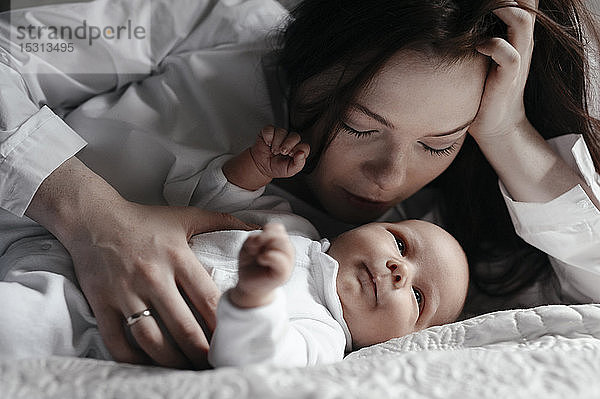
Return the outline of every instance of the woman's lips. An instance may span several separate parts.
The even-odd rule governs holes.
[[[358,206],[358,207],[376,209],[383,209],[388,208],[392,205],[390,201],[379,201],[370,199],[353,194],[347,190],[343,189],[346,196],[351,203]]]

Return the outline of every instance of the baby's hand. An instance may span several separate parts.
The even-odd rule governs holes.
[[[247,308],[261,306],[272,302],[275,289],[285,283],[289,278],[294,266],[295,252],[285,229],[281,224],[270,223],[264,226],[263,231],[257,234],[249,236],[241,248],[239,256],[239,280],[236,287],[230,291],[230,300],[237,306]]]
[[[257,167],[262,174],[270,178],[285,178],[290,177],[301,171],[305,164],[306,159],[310,151],[310,146],[306,143],[302,143],[300,135],[296,133],[289,133],[284,129],[279,128],[269,125],[262,129],[254,145],[250,148],[250,152]]]

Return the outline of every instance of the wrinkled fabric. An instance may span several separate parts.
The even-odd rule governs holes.
[[[62,245],[43,228],[23,215],[39,185],[60,164],[75,154],[110,183],[127,199],[156,204],[182,204],[188,202],[195,187],[194,174],[217,155],[241,149],[273,117],[262,73],[261,56],[273,48],[268,36],[287,14],[279,4],[271,0],[223,1],[175,0],[98,0],[92,2],[63,4],[20,10],[0,15],[0,209],[0,326],[0,357],[7,359],[54,355],[111,358],[104,347],[91,311],[77,284],[69,255]],[[119,45],[99,40],[92,46],[80,46],[76,65],[65,55],[46,58],[17,51],[10,39],[18,24],[78,25],[84,18],[90,23],[117,23],[138,17],[151,18],[150,46],[140,46],[130,41]]]
[[[264,74],[263,56],[274,48],[271,36],[288,15],[278,3],[268,0],[203,0],[97,0],[92,2],[64,4],[21,10],[0,16],[0,209],[0,274],[6,276],[16,265],[14,259],[33,256],[26,268],[56,269],[61,280],[64,260],[62,255],[51,256],[44,252],[28,252],[16,243],[23,239],[42,239],[48,231],[22,216],[42,180],[74,153],[110,183],[127,199],[144,203],[184,205],[191,201],[202,171],[214,158],[226,153],[233,154],[250,145],[264,124],[286,119],[279,103],[285,100],[273,87],[279,80]],[[600,283],[596,245],[600,227],[598,211],[589,206],[591,202],[578,186],[547,204],[518,204],[504,195],[518,234],[549,254],[565,297],[575,302],[600,302]],[[79,23],[83,17],[103,21],[121,21],[138,16],[151,19],[150,45],[144,46],[114,46],[100,40],[91,47],[81,47],[77,61],[79,73],[65,73],[75,67],[67,57],[42,58],[16,52],[9,39],[17,24],[41,21],[48,24]],[[20,306],[0,308],[4,320],[12,320],[21,308],[37,314],[41,304],[57,302],[43,300],[48,285],[14,281],[0,283],[0,295]],[[322,235],[331,236],[351,226],[337,222],[271,184],[265,193],[278,195],[289,201],[294,211],[312,221]],[[390,210],[383,220],[396,220],[415,217],[440,222],[434,207],[436,194],[423,189],[415,198]],[[557,144],[558,151],[591,185],[596,196],[598,176],[588,158],[576,158],[588,151],[582,141],[569,143],[568,139]],[[57,295],[64,286],[76,285],[69,274],[55,286]],[[571,222],[563,224],[552,223],[552,218],[563,218]],[[43,311],[50,316],[54,308],[46,306]]]

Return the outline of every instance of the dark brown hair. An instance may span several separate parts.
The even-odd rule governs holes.
[[[504,35],[505,26],[491,11],[497,8],[510,5],[514,2],[490,0],[305,0],[292,11],[290,21],[281,37],[280,64],[287,77],[290,91],[291,128],[301,133],[318,130],[322,136],[304,138],[317,144],[307,165],[309,172],[339,130],[339,121],[352,100],[391,56],[401,49],[411,49],[433,55],[443,63],[450,63],[477,55],[476,48],[491,37]],[[497,176],[470,135],[451,166],[431,184],[441,189],[441,207],[446,229],[458,239],[468,255],[472,281],[489,294],[505,295],[525,287],[548,270],[548,261],[545,255],[516,236],[497,184]],[[527,117],[535,128],[547,139],[567,133],[581,133],[591,153],[596,169],[600,171],[600,122],[589,115],[588,98],[586,44],[599,42],[599,35],[591,15],[581,0],[540,0],[535,29],[535,46],[524,99]],[[496,261],[509,266],[500,268],[497,273],[481,272],[480,268],[494,265]]]

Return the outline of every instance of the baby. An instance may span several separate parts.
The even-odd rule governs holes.
[[[263,216],[250,222],[279,221],[266,224],[262,232],[229,231],[208,233],[192,237],[192,250],[209,271],[219,287],[225,290],[217,309],[217,325],[211,340],[209,360],[213,366],[237,366],[256,363],[270,363],[288,366],[310,365],[341,360],[346,352],[408,334],[432,326],[455,321],[462,309],[468,287],[468,268],[465,255],[457,241],[446,231],[431,223],[415,220],[392,223],[371,223],[349,231],[332,240],[315,240],[314,230],[304,219],[285,211],[291,210],[281,202],[270,212],[276,202],[261,195],[263,188],[273,179],[293,176],[303,168],[309,149],[297,134],[269,126],[263,129],[252,147],[225,162],[218,161],[204,171],[211,177],[199,183],[195,196],[204,199],[200,206],[218,209],[224,207],[231,213],[251,210]],[[289,236],[283,225],[296,232]],[[238,257],[232,256],[240,248]]]

